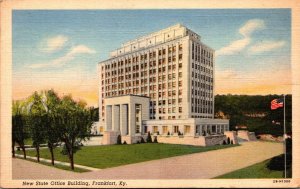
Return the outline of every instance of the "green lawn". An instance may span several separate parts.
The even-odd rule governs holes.
[[[32,145],[33,143],[32,139],[30,138],[26,139],[25,139],[24,143],[26,144],[24,145]]]
[[[283,171],[279,171],[269,170],[266,166],[270,160],[266,160],[266,161],[261,162],[248,167],[231,172],[217,177],[215,178],[228,179],[239,179],[243,178],[247,179],[254,178],[283,178]]]
[[[106,168],[135,163],[158,159],[188,154],[208,151],[215,150],[236,146],[238,145],[221,145],[206,147],[193,146],[185,145],[167,144],[157,143],[146,143],[144,144],[118,145],[96,146],[86,146],[81,148],[75,155],[75,164],[83,165],[96,168]],[[61,148],[55,148],[55,159],[59,161],[69,162],[67,156],[60,154]],[[45,148],[40,150],[41,157],[48,159],[51,157],[48,149]],[[27,155],[31,156],[35,156],[36,152],[33,150],[27,150]],[[21,154],[21,151],[16,152]]]

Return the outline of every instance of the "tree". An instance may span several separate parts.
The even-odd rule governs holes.
[[[14,158],[15,156],[15,144],[17,143],[22,150],[23,151],[24,159],[26,159],[26,153],[24,140],[28,138],[28,130],[25,123],[25,118],[24,109],[25,109],[23,105],[24,104],[19,101],[13,101],[12,108],[12,154]]]
[[[57,113],[57,108],[61,102],[57,94],[51,89],[52,90],[44,91],[43,94],[43,102],[47,110],[45,120],[44,120],[46,127],[46,137],[45,139],[51,155],[51,162],[53,166],[54,164],[54,159],[55,161],[54,154],[54,149],[59,141],[60,137],[60,134],[59,129],[57,129],[55,122],[55,116]]]
[[[157,136],[155,136],[154,139],[153,143],[154,141],[154,143],[158,143]]]
[[[121,135],[118,135],[117,140],[117,144],[122,144],[121,139]]]
[[[146,141],[148,142],[146,143],[152,143],[152,139],[150,133],[151,132],[148,132]]]
[[[89,109],[91,116],[91,120],[96,122],[99,121],[99,108],[90,107]]]
[[[33,95],[29,97],[27,102],[28,104],[27,109],[28,107],[28,115],[27,120],[30,127],[30,134],[33,141],[33,146],[35,147],[37,154],[37,160],[39,163],[40,159],[40,153],[39,148],[40,150],[40,144],[45,143],[45,139],[47,135],[46,130],[47,117],[46,112],[47,110],[42,101],[42,96],[36,92],[35,91]]]
[[[89,111],[85,108],[86,104],[81,101],[75,102],[70,95],[63,97],[61,101],[55,114],[55,123],[58,127],[59,131],[61,134],[60,139],[65,145],[65,151],[70,161],[70,165],[72,170],[74,170],[74,154],[79,148],[80,143],[84,140],[88,139],[91,131],[92,122],[90,118],[91,118]]]
[[[227,144],[230,144],[230,138],[228,136],[227,140]]]

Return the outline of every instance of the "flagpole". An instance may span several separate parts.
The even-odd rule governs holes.
[[[284,162],[285,160],[285,178],[288,178],[286,176],[287,172],[286,157],[286,151],[287,153],[286,144],[286,122],[285,118],[286,120],[285,116],[286,118],[285,113],[285,109],[286,105],[285,100],[285,94],[283,95],[284,97],[284,133],[283,137],[284,141],[285,157]]]

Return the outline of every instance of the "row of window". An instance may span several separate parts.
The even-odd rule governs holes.
[[[191,108],[192,113],[202,113],[213,114],[213,110],[212,106],[208,106],[204,105],[200,106],[196,106],[192,105]]]
[[[169,127],[167,126],[162,126],[162,132],[161,134],[166,134],[164,135],[170,134],[174,134],[181,133],[183,132],[179,130],[179,126],[173,126],[171,131],[170,129],[169,131]],[[184,129],[183,134],[189,134],[191,131],[191,126],[189,125],[184,125]],[[158,126],[152,126],[152,133],[156,133],[160,134],[159,132]],[[145,128],[147,128],[146,126]]]
[[[134,66],[125,67],[125,73],[132,72],[138,72],[140,69],[141,67],[141,71],[143,69],[147,69],[147,63],[141,63],[139,68],[139,65],[132,65]],[[113,70],[105,69],[105,76],[108,77],[113,76],[119,74],[123,74],[124,72],[124,68],[120,67],[122,68],[118,67],[120,68]],[[171,70],[175,70],[176,68],[176,64],[172,65],[174,66],[170,65],[169,64],[168,69]],[[149,64],[150,68],[156,66],[156,61],[154,61]],[[159,65],[161,65],[165,64],[165,63],[164,59],[159,59]],[[182,68],[182,63],[179,63],[179,68]],[[182,55],[179,55],[179,59],[181,60],[182,59]],[[173,58],[172,61],[175,62],[176,60],[176,58]],[[103,73],[102,75],[102,79],[104,77]],[[162,71],[165,71],[165,67],[163,67],[164,70]],[[169,63],[171,63],[171,60],[169,60]],[[161,71],[161,68],[158,70]]]
[[[207,68],[201,65],[195,64],[193,61],[192,66],[192,68],[196,71],[197,70],[203,72],[207,74],[211,74],[212,76],[213,72],[213,69],[212,71],[213,67]]]
[[[130,58],[125,58],[125,60],[119,60],[118,62],[114,61],[111,65],[109,64],[102,66],[102,70],[104,70],[104,67],[107,71],[107,69],[119,67],[124,65],[127,66],[127,64],[134,63],[139,63],[139,57],[141,61],[146,60],[147,60],[148,56],[148,53],[144,53],[146,54],[136,55],[134,55]],[[177,46],[173,45],[169,47],[168,48],[168,52],[169,54],[174,53],[172,54],[176,53],[176,47]],[[166,48],[162,48],[164,49],[159,49],[158,52],[159,56],[167,54],[166,53]],[[156,57],[156,52],[154,51],[150,52],[149,53],[149,59],[157,58]],[[182,49],[182,44],[179,44],[179,50],[181,53]],[[182,53],[181,54],[180,52],[178,57],[180,61],[182,58]],[[175,61],[176,61],[176,57],[172,56],[172,60]]]

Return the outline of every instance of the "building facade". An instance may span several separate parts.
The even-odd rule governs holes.
[[[176,125],[177,121],[187,122],[183,120],[189,120],[189,125],[181,129],[181,133],[186,133],[187,136],[203,135],[213,131],[220,131],[224,132],[229,130],[228,124],[228,120],[220,120],[214,119],[214,75],[215,57],[213,49],[201,42],[201,38],[198,34],[183,26],[178,24],[173,26],[133,40],[122,44],[120,48],[110,53],[110,58],[98,64],[99,84],[99,110],[100,122],[103,126],[105,131],[110,131],[107,124],[111,109],[107,99],[129,95],[136,95],[149,98],[149,117],[142,120],[142,127],[141,131],[150,131],[154,133],[167,131],[172,134],[180,132],[180,126]]]

